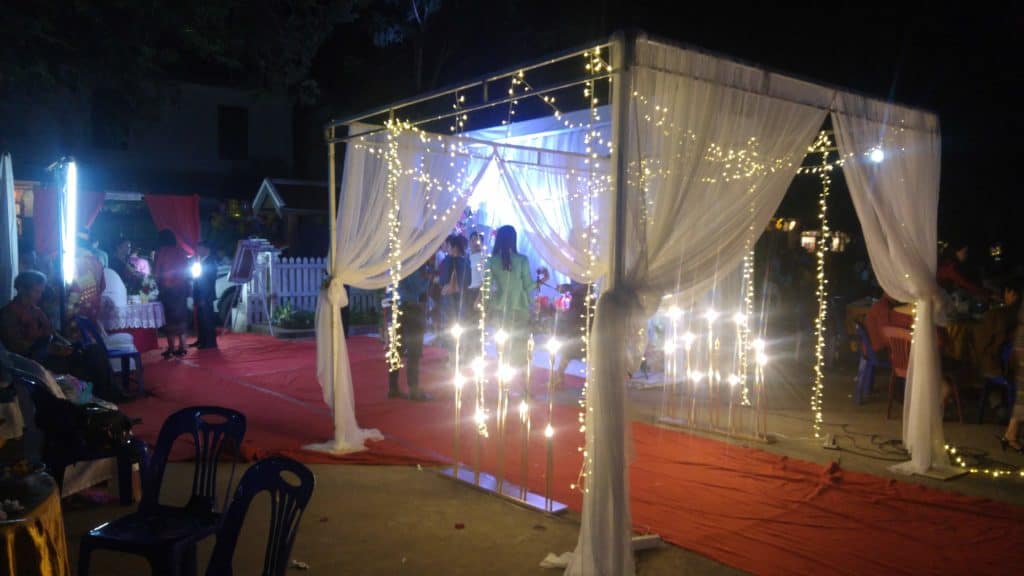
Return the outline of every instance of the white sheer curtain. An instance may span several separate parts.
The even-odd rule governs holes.
[[[931,114],[903,108],[849,94],[842,94],[837,97],[833,120],[839,151],[846,158],[844,172],[863,231],[872,267],[883,289],[897,300],[916,303],[916,322],[904,399],[903,444],[911,454],[911,461],[892,467],[906,473],[921,473],[950,466],[944,447],[941,408],[941,372],[935,326],[944,313],[945,293],[936,285],[937,245],[937,217],[941,144],[938,118]]]
[[[704,291],[739,266],[751,234],[758,237],[779,204],[807,148],[824,119],[831,93],[825,89],[698,53],[641,40],[637,40],[630,90],[633,96],[628,121],[627,159],[631,174],[626,189],[625,282],[600,296],[594,337],[599,346],[591,370],[586,429],[589,465],[579,543],[566,574],[607,575],[633,574],[634,568],[631,548],[625,432],[624,345],[666,292]],[[816,106],[793,103],[794,98]]]
[[[590,170],[583,158],[575,155],[544,153],[544,165],[527,163],[523,150],[499,147],[496,157],[497,165],[519,221],[523,222],[531,244],[541,258],[556,270],[578,281],[587,282],[596,280],[606,272],[606,265],[599,255],[606,252],[607,235],[599,232],[601,224],[608,217],[599,213],[606,204],[599,199],[608,193],[607,180],[608,161],[604,161],[598,170]],[[585,148],[583,131],[576,131],[546,136],[530,141],[529,145],[547,149],[571,151],[576,154]],[[591,239],[588,234],[591,221],[598,227],[597,244],[594,248],[596,259],[592,267],[589,257]]]
[[[356,420],[349,357],[339,321],[333,323],[335,334],[331,335],[332,317],[339,318],[340,308],[348,304],[343,284],[370,290],[385,287],[390,280],[387,216],[390,207],[386,192],[388,132],[384,131],[351,141],[346,150],[337,215],[337,246],[332,278],[318,299],[316,323],[317,333],[317,371],[325,401],[332,409],[336,434],[332,441],[306,448],[341,453],[362,450],[366,439],[381,439],[380,431],[360,429]],[[434,254],[453,227],[490,156],[490,149],[475,150],[460,144],[456,139],[404,131],[396,136],[401,175],[396,183],[400,209],[400,228],[399,237],[403,275],[415,270]],[[370,132],[375,127],[357,124],[350,128],[352,135]]]
[[[18,269],[18,246],[14,182],[11,155],[3,154],[0,158],[0,229],[0,274],[0,306],[4,305],[14,297],[13,281]]]

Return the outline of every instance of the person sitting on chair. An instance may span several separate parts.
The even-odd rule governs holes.
[[[15,278],[16,297],[0,310],[0,339],[9,351],[35,360],[51,371],[61,374],[70,374],[93,383],[96,395],[113,402],[121,401],[126,397],[111,380],[108,360],[101,346],[95,343],[87,346],[74,345],[55,332],[49,319],[39,306],[47,279],[40,271],[24,271]]]

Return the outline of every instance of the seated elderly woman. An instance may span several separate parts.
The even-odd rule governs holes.
[[[108,361],[102,347],[95,345],[83,346],[69,342],[54,330],[50,320],[39,306],[47,280],[41,272],[31,270],[20,273],[15,280],[16,297],[0,310],[0,339],[10,352],[34,359],[48,369],[59,374],[70,374],[93,383],[97,395],[112,402],[123,400],[126,396],[111,383]]]

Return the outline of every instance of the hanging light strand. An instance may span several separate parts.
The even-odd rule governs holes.
[[[391,314],[392,318],[388,330],[388,348],[386,354],[386,360],[389,372],[394,372],[402,368],[401,347],[401,298],[398,287],[401,277],[400,201],[398,195],[398,180],[401,173],[401,164],[398,153],[399,140],[402,130],[400,123],[389,120],[387,124],[386,161],[387,172],[385,186],[385,191],[388,204],[387,221],[387,245],[390,273],[390,289],[392,296]]]

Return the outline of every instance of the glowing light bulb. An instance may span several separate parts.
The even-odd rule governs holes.
[[[693,382],[699,382],[703,379],[704,375],[701,371],[695,370],[690,372],[690,377]]]
[[[737,374],[730,374],[727,381],[730,385],[731,386],[735,386],[740,383],[741,379]]]
[[[457,374],[454,379],[454,386],[456,390],[462,390],[466,382],[466,377],[461,374]]]
[[[529,404],[524,400],[520,402],[518,410],[521,418],[525,419],[529,412]]]
[[[196,279],[200,278],[202,272],[202,268],[200,262],[196,261],[191,264],[191,274],[192,278]]]
[[[755,351],[761,353],[765,350],[765,343],[762,339],[758,338],[752,342],[752,346]]]
[[[762,352],[758,352],[756,358],[757,363],[761,366],[765,366],[768,362],[768,356]]]
[[[503,365],[499,370],[498,375],[501,380],[507,382],[514,378],[516,371],[515,369],[508,365]]]
[[[471,367],[474,373],[478,378],[483,376],[485,368],[485,361],[482,356],[474,359],[471,364]]]
[[[691,332],[686,332],[682,337],[685,349],[690,351],[692,345],[696,338],[696,335]]]
[[[506,331],[502,330],[498,330],[495,334],[494,339],[495,337],[495,342],[499,345],[503,345],[508,341],[509,335]]]
[[[451,327],[450,333],[453,337],[457,339],[464,333],[464,329],[460,325],[456,324]]]
[[[740,325],[745,325],[747,321],[746,315],[742,312],[737,311],[733,316],[733,320],[735,324]]]
[[[873,148],[869,154],[870,160],[875,163],[880,163],[884,161],[885,157],[884,151],[880,148]]]
[[[556,338],[552,338],[548,340],[545,346],[549,353],[556,354],[560,348],[561,344]]]
[[[671,354],[676,349],[677,345],[675,341],[670,339],[665,342],[664,347],[664,352],[667,354]]]
[[[552,438],[554,434],[554,430],[550,423],[548,424],[544,430],[544,434],[546,438]]]
[[[709,309],[705,314],[705,317],[709,323],[714,323],[719,316],[719,312],[713,309]]]
[[[673,320],[677,320],[679,318],[683,315],[683,311],[677,306],[674,305],[669,308],[668,313],[669,318]]]
[[[477,425],[482,425],[486,422],[487,418],[486,413],[482,410],[478,408],[474,415],[474,420]]]

